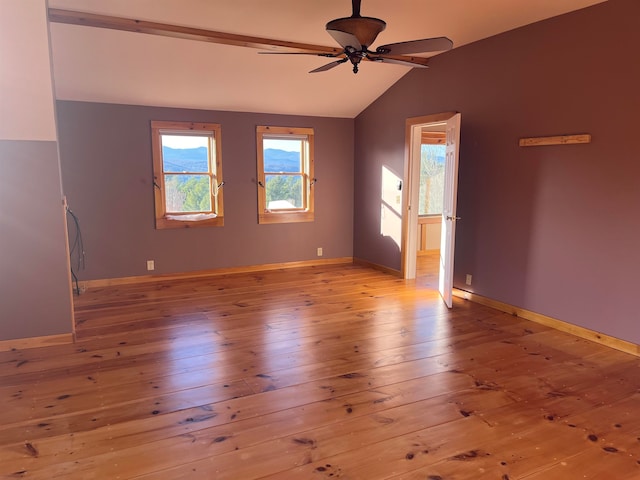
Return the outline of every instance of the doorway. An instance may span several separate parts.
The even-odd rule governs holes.
[[[439,263],[442,228],[442,216],[444,196],[444,187],[446,156],[446,123],[433,123],[421,127],[421,141],[419,157],[419,186],[417,206],[418,210],[416,276],[417,286],[433,290],[438,289],[439,281]]]
[[[456,207],[457,187],[458,149],[460,134],[460,114],[453,112],[445,113],[407,119],[406,124],[404,194],[402,257],[402,274],[404,279],[415,279],[419,271],[427,276],[421,284],[431,289],[436,283],[445,303],[450,309],[452,305],[453,275],[453,265],[455,242]],[[429,180],[429,169],[433,175],[434,188],[429,196],[429,189],[424,187],[424,182]],[[444,144],[444,158],[433,158],[433,155],[440,156],[438,145]],[[428,159],[428,150],[432,147],[432,159]],[[439,193],[434,197],[439,186]],[[418,257],[419,250],[423,254]]]

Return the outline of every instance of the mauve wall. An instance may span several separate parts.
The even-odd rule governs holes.
[[[0,9],[0,179],[0,341],[72,333],[72,299],[65,231],[65,221],[57,147],[47,21],[47,5],[45,0],[32,0],[28,2],[2,2]]]
[[[456,236],[455,285],[479,294],[640,344],[640,328],[635,300],[640,268],[640,150],[637,131],[640,108],[640,66],[636,53],[640,46],[640,2],[636,0],[611,0],[603,4],[545,21],[457,49],[433,59],[431,69],[411,71],[356,119],[354,256],[400,269],[400,251],[380,234],[379,177],[382,164],[402,174],[404,166],[405,118],[456,110],[462,113],[458,207],[459,221]],[[517,145],[520,137],[547,136],[590,132],[592,144],[522,148]],[[464,286],[464,274],[473,273],[473,287]]]
[[[353,120],[162,108],[59,101],[57,108],[63,187],[70,207],[79,218],[86,252],[86,268],[79,276],[85,280],[147,275],[146,260],[154,259],[157,274],[186,272],[231,267],[317,259],[316,248],[323,247],[324,258],[352,257],[353,247]],[[221,124],[225,221],[224,227],[158,230],[154,227],[150,120],[210,122]],[[256,125],[313,127],[315,132],[315,218],[315,222],[269,225],[257,225],[256,160]]]
[[[0,140],[0,303],[2,310],[0,316],[0,340],[34,337],[70,333],[72,329],[71,289],[69,279],[69,268],[65,244],[66,240],[57,147],[56,141],[28,141]]]

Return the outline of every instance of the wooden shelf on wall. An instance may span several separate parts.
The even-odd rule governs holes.
[[[576,135],[553,136],[547,137],[539,137],[521,138],[518,144],[522,147],[556,145],[578,144],[591,143],[591,134],[578,134]]]

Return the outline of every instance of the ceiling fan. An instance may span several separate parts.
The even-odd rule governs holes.
[[[439,37],[394,43],[380,46],[373,51],[369,50],[379,34],[386,28],[386,24],[382,19],[360,16],[361,0],[352,0],[352,16],[330,20],[326,26],[328,33],[340,44],[341,48],[322,46],[243,35],[121,17],[117,17],[83,12],[49,8],[48,15],[51,22],[62,23],[134,32],[200,41],[268,50],[258,53],[277,54],[294,54],[313,55],[338,59],[309,72],[314,73],[329,70],[343,63],[351,62],[354,74],[358,72],[359,65],[362,60],[403,65],[413,67],[428,67],[428,58],[410,55],[449,50],[453,45],[452,41],[445,37]]]
[[[379,33],[386,29],[386,22],[380,19],[360,15],[361,0],[352,0],[352,16],[330,20],[326,25],[326,30],[343,49],[340,53],[269,52],[259,52],[273,54],[302,54],[341,58],[311,71],[310,74],[329,70],[348,61],[352,64],[354,74],[358,72],[360,62],[364,59],[375,62],[399,64],[414,67],[427,67],[426,59],[419,57],[406,56],[406,54],[416,54],[448,50],[453,47],[453,43],[448,37],[439,37],[409,41],[388,44],[377,47],[373,52],[368,48],[374,43]]]

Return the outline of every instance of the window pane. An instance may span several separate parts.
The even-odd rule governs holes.
[[[420,180],[419,215],[428,215],[441,214],[443,206],[444,189],[445,154],[446,148],[444,145],[421,145],[421,159]]]
[[[267,208],[271,210],[282,209],[303,208],[302,197],[302,175],[266,175],[266,198]]]
[[[204,136],[188,135],[173,135],[162,134],[163,172],[209,172],[209,166],[208,137]]]
[[[314,178],[314,166],[313,143],[314,133],[312,128],[269,126],[256,126],[257,149],[258,205],[259,209],[258,224],[305,222],[314,222],[314,190],[311,186],[310,179]]]
[[[263,147],[264,171],[277,173],[281,172],[286,173],[295,173],[302,172],[301,163],[301,154],[303,141],[299,139],[285,139],[263,138]]]
[[[205,175],[165,175],[165,191],[166,211],[172,213],[212,212],[210,177]]]

